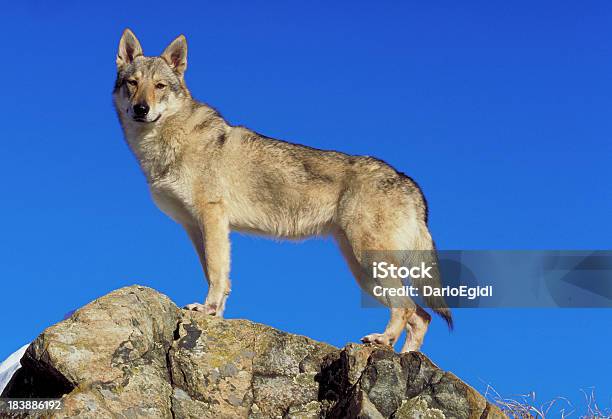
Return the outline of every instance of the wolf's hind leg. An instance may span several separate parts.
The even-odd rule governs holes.
[[[387,305],[390,309],[390,319],[383,333],[374,333],[364,336],[361,340],[365,343],[378,343],[393,346],[397,341],[406,326],[409,317],[414,313],[416,306],[409,297],[400,297],[402,298],[384,299],[379,299],[381,303]],[[362,262],[360,261],[362,245],[356,239],[350,240],[343,230],[335,233],[335,238],[355,278],[361,287],[365,287],[367,292],[372,289],[372,280],[367,271],[368,267],[363,266]],[[398,288],[403,286],[400,280],[390,280],[386,285]]]
[[[421,307],[417,305],[416,310],[408,319],[408,322],[406,328],[406,340],[402,348],[401,353],[405,352],[418,351],[422,344],[430,322],[432,317]]]
[[[391,317],[384,332],[382,333],[375,333],[364,336],[361,340],[364,343],[377,343],[392,346],[394,345],[404,329],[408,318],[410,317],[411,311],[410,309],[402,308],[391,308]]]

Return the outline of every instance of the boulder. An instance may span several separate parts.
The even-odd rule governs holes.
[[[22,365],[3,391],[2,397],[21,398],[63,398],[63,410],[40,413],[45,417],[114,418],[426,418],[496,418],[505,416],[476,391],[452,374],[441,370],[421,353],[396,354],[389,346],[350,344],[341,349],[305,337],[283,332],[268,326],[244,320],[226,320],[180,309],[165,296],[152,289],[140,286],[132,286],[117,290],[79,309],[69,318],[45,330],[30,346],[21,361]]]

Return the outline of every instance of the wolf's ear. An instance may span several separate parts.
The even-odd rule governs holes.
[[[184,35],[179,35],[176,39],[172,41],[164,51],[161,56],[168,64],[169,66],[181,76],[182,76],[186,69],[187,65],[187,43],[186,39]]]
[[[120,40],[117,57],[116,59],[117,67],[120,68],[133,62],[136,57],[144,55],[140,43],[136,37],[130,29],[125,29]]]

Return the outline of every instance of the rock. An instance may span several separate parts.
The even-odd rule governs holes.
[[[22,360],[22,365],[2,393],[2,397],[36,397],[63,398],[66,407],[59,412],[46,412],[45,417],[200,418],[401,418],[493,418],[505,416],[473,389],[450,373],[442,371],[421,353],[397,354],[388,347],[350,344],[341,349],[246,320],[225,320],[179,309],[166,297],[147,287],[133,286],[115,291],[79,309],[69,318],[47,329],[31,344]]]
[[[380,346],[348,344],[343,350],[329,355],[322,366],[320,386],[323,399],[329,407],[327,413],[328,417],[392,418],[501,418],[506,416],[477,392],[452,374],[441,370],[424,355],[418,352],[398,354],[386,347]]]
[[[248,417],[259,418],[282,417],[290,412],[292,417],[319,417],[314,412],[320,412],[317,400],[318,384],[315,380],[324,356],[337,350],[333,347],[304,337],[288,334],[269,327],[244,320],[224,320],[194,312],[185,312],[176,334],[174,343],[169,353],[169,368],[172,374],[172,386],[183,391],[174,394],[173,403],[177,417],[215,418],[222,417]]]
[[[47,329],[33,342],[22,360],[23,368],[18,371],[2,394],[8,397],[57,397],[65,394],[65,410],[61,413],[67,416],[91,417],[111,416],[114,411],[135,416],[171,417],[170,397],[172,392],[166,360],[181,313],[179,309],[166,297],[153,290],[142,287],[129,287],[114,292],[93,302],[78,310],[69,318]]]

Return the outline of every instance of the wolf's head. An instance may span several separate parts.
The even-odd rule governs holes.
[[[114,104],[124,123],[133,124],[149,125],[158,121],[163,117],[172,115],[178,111],[184,99],[190,97],[189,92],[184,83],[184,74],[187,64],[187,45],[185,37],[181,35],[174,40],[159,57],[145,57],[139,41],[130,30],[126,28],[121,38],[116,60],[118,73],[113,93]]]

